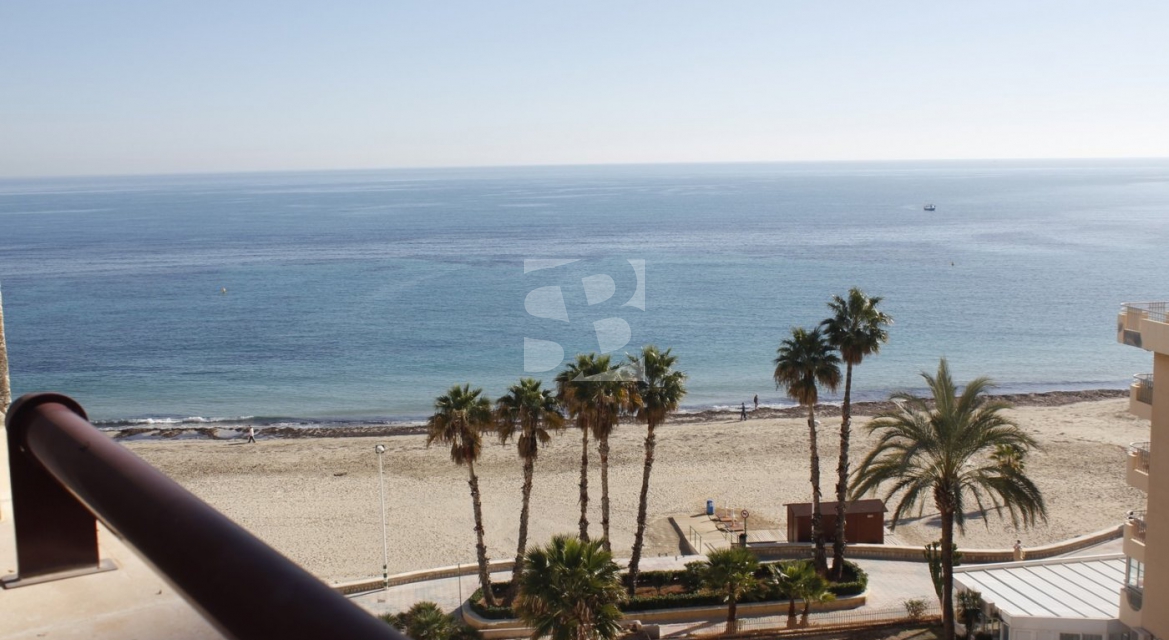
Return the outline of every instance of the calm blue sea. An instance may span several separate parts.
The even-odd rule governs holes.
[[[770,379],[775,348],[792,326],[818,323],[829,297],[855,285],[884,298],[883,307],[896,318],[887,348],[857,371],[856,386],[865,399],[921,385],[917,373],[947,356],[959,379],[989,374],[1007,391],[1119,387],[1152,364],[1144,352],[1115,344],[1115,314],[1121,301],[1169,297],[1169,161],[1057,161],[636,166],[336,172],[0,181],[0,274],[14,391],[59,390],[77,397],[96,420],[110,421],[254,418],[268,423],[408,420],[425,416],[435,395],[458,381],[481,385],[493,396],[525,373],[525,338],[533,345],[526,368],[546,367],[556,354],[605,349],[621,355],[649,342],[674,348],[690,378],[690,408],[736,405],[757,393],[765,404],[784,403]]]

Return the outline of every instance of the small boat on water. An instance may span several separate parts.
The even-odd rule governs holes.
[[[926,211],[931,211],[931,212],[936,210],[936,208],[934,204],[927,204],[922,208]]]

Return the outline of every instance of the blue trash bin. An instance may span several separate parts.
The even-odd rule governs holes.
[[[706,502],[706,515],[713,516],[715,512],[714,501],[708,499]]]

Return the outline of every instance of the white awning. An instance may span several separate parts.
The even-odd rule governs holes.
[[[1123,555],[1076,557],[955,568],[955,583],[963,589],[980,592],[984,602],[993,604],[1007,620],[1019,617],[1054,618],[1089,620],[1114,620],[1118,618],[1120,594],[1125,578],[1125,560]]]

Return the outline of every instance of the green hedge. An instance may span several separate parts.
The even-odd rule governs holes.
[[[512,619],[516,617],[510,606],[499,606],[489,607],[482,603],[483,595],[482,588],[478,588],[470,597],[470,605],[473,611],[480,616],[486,619],[493,620]],[[492,590],[498,597],[503,595],[510,582],[505,583],[491,583]]]
[[[723,604],[723,596],[707,592],[697,593],[667,594],[658,595],[640,596],[621,602],[619,606],[622,611],[628,612],[690,607],[707,606]]]

